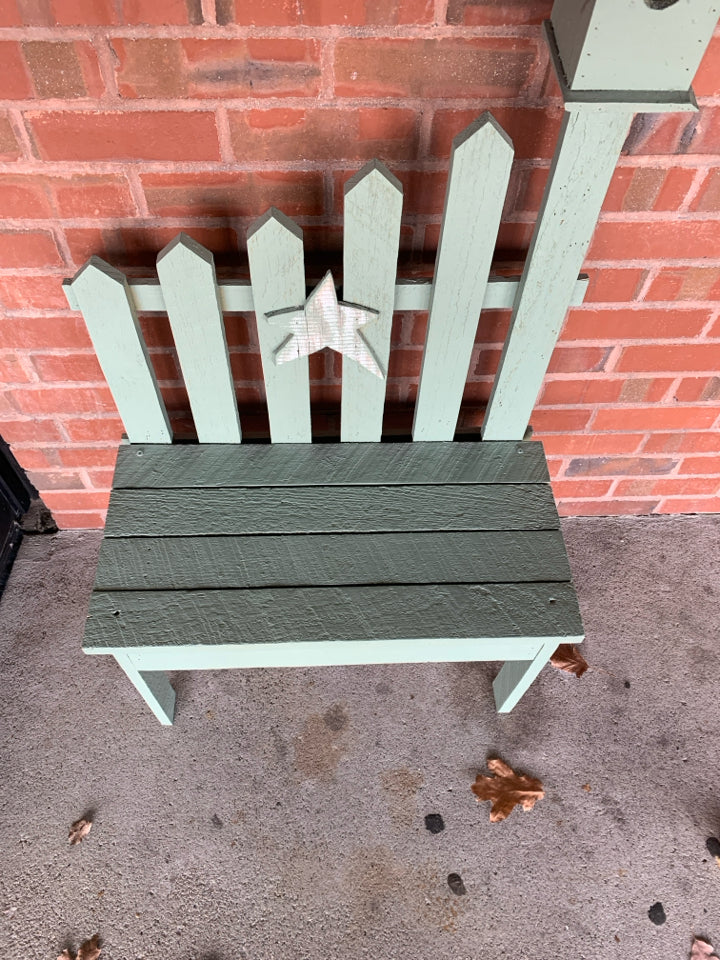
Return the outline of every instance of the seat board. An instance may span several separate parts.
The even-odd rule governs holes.
[[[83,646],[85,650],[142,647],[170,647],[188,644],[329,642],[365,640],[391,644],[395,639],[454,638],[513,638],[581,637],[583,632],[575,592],[570,583],[438,584],[224,590],[93,592]]]
[[[459,485],[248,488],[113,490],[105,531],[106,537],[323,533],[342,532],[396,532],[432,530],[484,530],[559,529],[559,522],[551,488],[544,484],[526,485],[495,484],[491,485]]]
[[[98,590],[163,590],[359,584],[566,581],[571,577],[561,531],[472,532],[353,534],[221,537],[105,538],[101,550],[95,585]]]
[[[499,441],[486,443],[475,442],[283,444],[202,444],[198,445],[136,444],[120,446],[113,484],[116,489],[141,489],[294,486],[487,483],[548,483],[549,477],[542,444],[536,441],[514,442]]]

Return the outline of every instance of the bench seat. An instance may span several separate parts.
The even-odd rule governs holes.
[[[133,444],[121,446],[83,647],[85,653],[114,655],[162,723],[172,723],[175,695],[164,671],[175,670],[406,662],[495,660],[506,661],[493,685],[498,711],[511,710],[560,642],[582,641],[583,630],[542,446],[535,441],[509,442],[270,444]]]

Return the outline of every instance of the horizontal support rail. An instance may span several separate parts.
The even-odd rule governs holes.
[[[425,311],[429,309],[432,287],[432,280],[404,280],[396,283],[394,309],[400,311]],[[167,312],[160,284],[156,280],[127,278],[130,295],[138,312]],[[237,281],[219,281],[218,286],[220,303],[224,312],[251,312],[255,310],[250,282]],[[489,278],[482,306],[482,310],[495,309],[512,309],[521,277],[495,277]],[[582,273],[576,282],[570,306],[580,306],[583,302],[590,279]],[[80,309],[70,280],[65,280],[63,286],[70,307],[75,310]]]

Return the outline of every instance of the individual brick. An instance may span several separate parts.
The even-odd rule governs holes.
[[[0,268],[23,268],[60,266],[63,262],[52,234],[46,231],[35,230],[25,232],[11,231],[0,231]]]
[[[185,98],[315,96],[319,90],[320,64],[320,47],[316,41],[300,39],[166,39],[116,39],[111,42],[117,58],[117,78],[120,95],[125,98]]]
[[[675,339],[697,337],[710,319],[710,311],[703,309],[689,309],[669,311],[663,308],[612,310],[579,308],[571,310],[562,332],[562,341],[580,340]]]
[[[682,433],[654,433],[649,436],[643,448],[643,452],[662,453],[688,452],[695,453],[720,453],[720,431],[705,432],[707,431],[698,432],[686,431]]]
[[[707,498],[670,498],[662,501],[656,512],[678,514],[720,513],[720,497],[709,497]]]
[[[534,431],[538,435],[548,433],[580,432],[586,428],[593,412],[591,409],[583,408],[576,409],[570,408],[535,408],[530,421]]]
[[[253,172],[212,173],[144,174],[141,179],[150,214],[160,217],[259,217],[270,206],[276,206],[289,216],[318,216],[323,213],[324,201],[322,172],[257,171]]]
[[[68,306],[67,300],[63,292],[60,277],[53,275],[42,275],[38,276],[26,275],[0,276],[0,303],[8,311],[37,309],[42,310],[66,310]]]
[[[72,467],[89,468],[114,467],[117,456],[117,447],[114,445],[105,447],[89,447],[75,446],[58,449],[58,459],[63,466]]]
[[[562,107],[552,108],[514,107],[492,107],[492,115],[513,141],[516,159],[550,159],[553,155],[559,134],[563,113]],[[435,112],[432,124],[429,151],[431,155],[444,159],[449,157],[453,138],[460,133],[481,114],[482,110],[466,110],[440,109]]]
[[[2,66],[0,73],[0,99],[27,99],[33,97],[34,93],[29,74],[20,43],[9,41],[0,41],[0,62]]]
[[[684,378],[675,391],[675,399],[681,402],[720,402],[720,375],[708,377]]]
[[[652,210],[656,211],[679,210],[695,178],[696,169],[684,167],[642,167],[638,168],[626,167],[619,167],[615,172],[603,204],[603,211],[641,211]]]
[[[31,482],[44,494],[50,491],[59,490],[81,490],[86,487],[80,475],[77,471],[45,470],[28,469],[28,476]]]
[[[86,26],[95,25],[109,25],[118,23],[116,12],[116,5],[110,0],[51,0],[51,8],[53,25],[67,26],[78,25]]]
[[[620,482],[613,492],[614,496],[622,497],[629,496],[673,496],[683,495],[687,496],[715,494],[720,486],[720,476],[701,478],[677,476],[658,479],[628,479]]]
[[[96,356],[89,354],[31,354],[32,363],[40,379],[45,382],[51,382],[56,381],[66,383],[75,382],[104,383],[104,377]]]
[[[96,54],[91,44],[87,42],[23,41],[22,48],[36,97],[43,98],[74,99],[88,96],[99,97],[105,91]]]
[[[54,199],[59,216],[65,218],[108,218],[131,217],[137,215],[137,207],[133,198],[126,178],[121,176],[80,176],[76,174],[66,179],[56,178],[47,178],[46,183]]]
[[[122,0],[122,22],[129,25],[201,25],[203,21],[202,6],[201,0]],[[216,6],[220,7],[224,0],[216,0]]]
[[[583,456],[603,456],[634,453],[638,451],[644,439],[644,434],[639,432],[635,434],[560,434],[545,436],[542,441],[547,455],[565,457],[574,455]]]
[[[599,346],[568,347],[561,342],[555,347],[548,368],[549,373],[558,373],[599,372],[604,370],[612,348]]]
[[[708,256],[708,251],[717,249],[720,244],[720,219],[714,220],[683,220],[618,222],[600,221],[596,229],[588,255],[588,260],[672,260],[681,255],[683,259],[700,259]]]
[[[45,185],[45,177],[38,175],[12,175],[0,174],[0,217],[11,219],[51,219],[55,215]]]
[[[32,443],[52,443],[62,441],[64,438],[55,420],[50,418],[14,419],[3,417],[0,421],[0,435],[7,442],[13,445]]]
[[[32,137],[43,160],[141,160],[204,161],[221,159],[214,113],[195,111],[105,112],[63,111],[31,112],[25,114]]]
[[[502,27],[514,25],[520,26],[538,24],[549,18],[552,6],[552,0],[490,0],[449,0],[446,19],[448,24],[471,26],[495,26]]]
[[[21,363],[18,356],[12,354],[6,355],[0,354],[0,383],[3,388],[16,384],[20,384],[32,382],[32,378]]]
[[[246,0],[217,0],[217,20],[223,25],[233,23],[251,26],[327,26],[331,25],[350,26],[390,26],[404,24],[424,24],[433,22],[434,6],[432,0],[343,0],[257,0],[251,3]]]
[[[11,161],[17,159],[22,155],[22,151],[16,137],[9,119],[6,114],[0,113],[0,160],[5,161]]]
[[[56,508],[53,514],[53,517],[60,530],[73,529],[99,529],[103,527],[105,523],[106,511],[75,511]]]
[[[612,487],[613,480],[597,479],[588,480],[582,479],[555,479],[552,483],[552,489],[556,500],[565,499],[586,499],[604,497]]]
[[[586,500],[561,500],[558,504],[558,512],[561,517],[582,516],[646,515],[654,512],[660,503],[659,499],[637,500],[617,500],[609,499],[600,501]]]
[[[540,405],[559,405],[590,404],[616,402],[620,397],[624,381],[617,379],[579,378],[558,380],[546,379],[542,393],[539,401]]]
[[[699,266],[669,267],[664,267],[651,283],[645,298],[646,301],[698,300],[720,300],[720,267]]]
[[[43,499],[54,515],[58,512],[71,511],[103,511],[107,510],[109,499],[109,491],[95,491],[87,490],[65,491],[45,490],[41,488],[40,492]]]
[[[118,444],[124,432],[124,427],[120,418],[116,416],[71,417],[63,420],[62,424],[71,441],[82,443],[109,441]]]
[[[91,414],[114,411],[115,407],[109,390],[105,387],[92,387],[78,386],[56,387],[44,386],[35,388],[31,387],[14,391],[13,398],[19,412],[29,415],[40,414],[56,414],[67,413],[71,414],[86,413]]]
[[[675,406],[638,407],[628,406],[614,408],[602,408],[597,411],[592,424],[593,429],[599,431],[636,431],[709,429],[718,417],[717,409],[698,406]]]
[[[716,481],[720,476],[720,456],[703,456],[701,457],[689,457],[682,460],[680,467],[680,473],[684,473],[694,475],[711,475]]]
[[[582,476],[619,476],[656,475],[669,474],[678,463],[671,458],[626,457],[610,457],[578,458],[571,460],[566,469],[565,475],[569,477]]]
[[[715,373],[720,367],[720,343],[685,343],[681,344],[647,344],[624,347],[616,366],[617,371],[643,372],[650,371],[684,373],[693,371]]]
[[[664,400],[671,386],[675,382],[674,378],[652,378],[628,377],[623,383],[619,401],[626,403],[646,403]]]
[[[233,152],[240,162],[263,160],[268,161],[327,160],[368,160],[377,158],[386,162],[416,159],[418,145],[417,116],[413,110],[389,107],[363,107],[351,110],[332,108],[274,108],[266,110],[232,111],[229,115]]]
[[[643,282],[647,276],[648,270],[640,268],[624,268],[597,268],[590,271],[590,279],[584,303],[601,302],[623,302],[630,301],[635,299]]]
[[[335,51],[335,92],[338,96],[443,98],[458,97],[513,97],[526,90],[537,52],[535,42],[526,39],[497,37],[465,39],[454,38],[428,39],[419,44],[416,40],[385,38],[348,38],[338,41]]]

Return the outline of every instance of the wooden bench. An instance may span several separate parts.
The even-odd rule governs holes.
[[[364,168],[346,189],[343,296],[372,315],[359,341],[348,335],[333,341],[344,354],[341,443],[312,443],[307,355],[281,364],[291,338],[277,323],[293,308],[308,317],[301,231],[278,211],[271,211],[254,226],[247,241],[252,285],[217,283],[211,254],[187,237],[178,237],[158,256],[159,285],[132,281],[94,257],[66,287],[69,301],[83,314],[131,442],[120,448],[83,649],[86,653],[113,655],[161,722],[172,723],[175,696],[165,671],[180,670],[439,661],[504,661],[493,687],[498,711],[511,711],[559,643],[581,641],[582,626],[541,443],[512,438],[452,443],[480,311],[487,304],[512,306],[518,289],[517,280],[487,281],[496,236],[486,225],[499,222],[513,147],[491,118],[484,117],[456,139],[441,242],[433,282],[409,286],[395,282],[402,194],[397,180],[376,161]],[[411,442],[380,442],[393,310],[429,308],[429,326]],[[255,309],[272,443],[243,443],[225,337],[223,311]],[[137,319],[138,310],[167,311],[200,443],[175,443]],[[351,356],[370,355],[375,375]],[[320,336],[308,319],[308,343]]]

